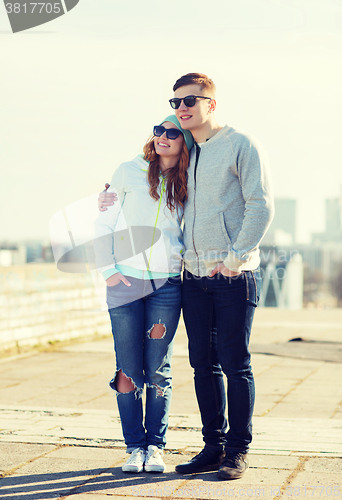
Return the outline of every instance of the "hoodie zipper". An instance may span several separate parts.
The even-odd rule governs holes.
[[[200,274],[199,269],[199,259],[195,243],[194,234],[194,230],[196,214],[196,180],[197,168],[201,149],[200,148],[197,143],[195,143],[196,151],[196,158],[194,170],[194,214],[193,221],[192,236],[193,246],[195,253],[197,257],[198,267],[198,275]]]
[[[147,271],[150,273],[150,265],[152,254],[153,247],[155,235],[156,228],[159,216],[162,199],[165,192],[165,181],[164,177],[160,176],[161,178],[161,192],[159,200],[157,214],[154,226],[154,227],[151,246],[150,253],[148,261]]]

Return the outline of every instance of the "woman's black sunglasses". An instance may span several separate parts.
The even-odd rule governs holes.
[[[182,133],[179,129],[173,128],[166,129],[164,126],[160,125],[156,126],[154,126],[153,133],[154,136],[159,137],[161,137],[166,131],[166,135],[167,139],[174,140]]]
[[[196,103],[196,99],[207,99],[211,100],[211,98],[209,97],[190,95],[183,98],[173,98],[168,101],[173,109],[178,109],[180,106],[182,101],[184,101],[185,106],[188,107],[193,107]]]

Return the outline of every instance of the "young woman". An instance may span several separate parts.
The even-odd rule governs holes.
[[[144,145],[144,154],[118,167],[113,176],[109,191],[117,193],[118,201],[105,212],[101,212],[96,222],[96,251],[98,266],[107,282],[107,302],[112,325],[116,357],[116,373],[109,386],[116,392],[124,438],[130,457],[122,468],[123,472],[163,472],[165,468],[162,456],[168,422],[168,416],[171,399],[171,359],[174,336],[178,324],[181,306],[181,265],[183,249],[183,240],[180,225],[183,213],[183,205],[187,197],[187,171],[189,155],[193,142],[190,132],[183,130],[175,116],[171,115],[159,125],[154,127],[153,137]],[[142,395],[145,384],[146,398],[145,419],[143,415]]]

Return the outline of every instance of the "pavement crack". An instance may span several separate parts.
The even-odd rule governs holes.
[[[264,374],[269,371],[278,366],[279,362],[277,362],[273,364],[268,366],[268,367],[259,372],[254,374],[254,377],[255,379],[260,376]]]
[[[39,459],[44,457],[62,447],[64,445],[55,445],[53,449],[46,452],[30,459],[5,472],[0,474],[0,479],[3,478],[10,476],[16,472],[17,470],[30,463],[32,463]]]
[[[304,471],[305,466],[306,462],[311,458],[308,456],[300,456],[299,460],[297,465],[286,479],[284,483],[280,489],[281,495],[284,495],[286,490],[292,482],[297,476],[300,472]],[[272,500],[279,500],[279,496],[275,496]]]
[[[294,384],[294,386],[281,396],[279,400],[276,401],[273,407],[267,410],[260,415],[262,417],[269,413],[271,411],[276,408],[276,406],[282,402],[283,400],[312,375],[316,373],[319,370],[320,366],[318,366],[304,377]]]
[[[107,468],[102,470],[99,474],[94,475],[90,477],[81,484],[74,487],[65,495],[59,498],[58,500],[63,500],[76,493],[77,493],[77,489],[78,490],[86,485],[90,482],[104,474],[121,463],[122,463],[122,458],[121,458],[117,460],[111,466]]]
[[[177,492],[184,489],[184,486],[189,482],[191,482],[191,479],[186,479],[180,483],[179,486],[174,489],[172,493],[172,496],[166,498],[168,499],[165,500],[174,499],[175,495],[177,498]],[[196,476],[196,474],[193,475]],[[181,495],[178,496],[181,497]]]
[[[81,401],[78,403],[78,406],[92,402],[105,396],[107,396],[108,393],[106,392],[105,392],[101,393],[101,394],[87,400]]]
[[[342,403],[342,399],[337,405],[330,418],[334,418],[337,413],[341,411]]]

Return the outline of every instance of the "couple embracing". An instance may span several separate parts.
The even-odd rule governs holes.
[[[117,368],[109,386],[116,392],[123,433],[129,457],[121,469],[125,472],[163,472],[165,468],[162,451],[165,446],[172,387],[171,380],[171,361],[173,342],[182,308],[189,344],[189,359],[194,371],[195,390],[203,424],[202,432],[205,445],[202,451],[189,462],[176,466],[176,471],[183,474],[218,470],[218,478],[225,480],[240,478],[248,467],[247,454],[252,437],[252,419],[255,391],[248,347],[253,318],[260,291],[259,244],[272,220],[273,204],[266,151],[255,139],[227,125],[222,127],[217,124],[214,114],[216,106],[214,82],[205,75],[191,72],[178,79],[173,87],[174,95],[169,101],[175,112],[154,127],[152,136],[144,146],[143,154],[119,166],[113,176],[109,190],[99,197],[100,214],[96,222],[96,235],[112,234],[101,247],[103,266],[98,266],[107,284],[107,300],[114,340]],[[147,260],[135,254],[116,262],[115,231],[122,213],[129,228],[142,226],[152,228]],[[167,256],[152,245],[158,230]],[[146,388],[146,408],[143,416],[142,395],[145,384]],[[227,376],[228,394],[226,399],[223,375]],[[228,407],[228,423],[226,416],[226,402]],[[180,275],[184,264],[183,281]]]

